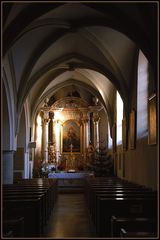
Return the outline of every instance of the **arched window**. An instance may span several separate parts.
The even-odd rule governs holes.
[[[148,89],[148,62],[146,58],[143,54],[142,51],[139,51],[138,68],[138,73],[137,80],[138,78],[137,85],[137,138],[142,138],[145,136],[147,136],[147,115]]]
[[[110,126],[108,121],[108,148],[111,149],[112,147],[112,140],[110,130]]]
[[[123,111],[123,102],[120,95],[119,94],[117,90],[116,102],[117,110],[117,137],[116,142],[117,140],[117,145],[123,144],[122,143],[122,127]]]

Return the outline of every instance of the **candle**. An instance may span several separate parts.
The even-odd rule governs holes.
[[[71,153],[72,151],[73,145],[71,143],[70,148],[71,146]]]

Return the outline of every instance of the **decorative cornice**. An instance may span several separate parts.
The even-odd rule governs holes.
[[[90,113],[93,112],[94,113],[98,112],[104,108],[103,106],[97,105],[95,106],[90,106],[88,107],[90,111]]]

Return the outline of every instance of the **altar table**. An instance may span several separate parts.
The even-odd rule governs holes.
[[[83,190],[84,184],[84,178],[91,175],[91,173],[87,172],[61,172],[59,173],[50,173],[48,174],[48,178],[57,178],[58,180],[58,184],[60,192],[61,191],[64,190],[62,191],[70,190],[74,191]]]
[[[89,176],[89,173],[87,172],[61,172],[59,173],[50,173],[48,174],[48,178],[52,178],[65,179],[76,179],[83,178]]]

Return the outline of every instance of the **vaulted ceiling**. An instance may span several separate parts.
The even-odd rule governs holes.
[[[26,99],[30,102],[31,116],[42,105],[45,98],[54,96],[56,100],[67,95],[72,89],[78,92],[81,97],[89,101],[94,96],[98,97],[108,113],[111,119],[113,118],[113,99],[116,88],[125,102],[125,107],[128,108],[129,96],[132,84],[136,77],[138,53],[140,48],[145,55],[156,73],[157,31],[157,15],[156,4],[150,3],[133,3],[103,2],[91,3],[87,2],[71,3],[64,2],[22,3],[18,2],[8,3],[3,2],[3,45],[4,69],[7,76],[7,69],[8,63],[14,74],[14,78],[15,90],[17,94],[17,110],[20,112]]]

